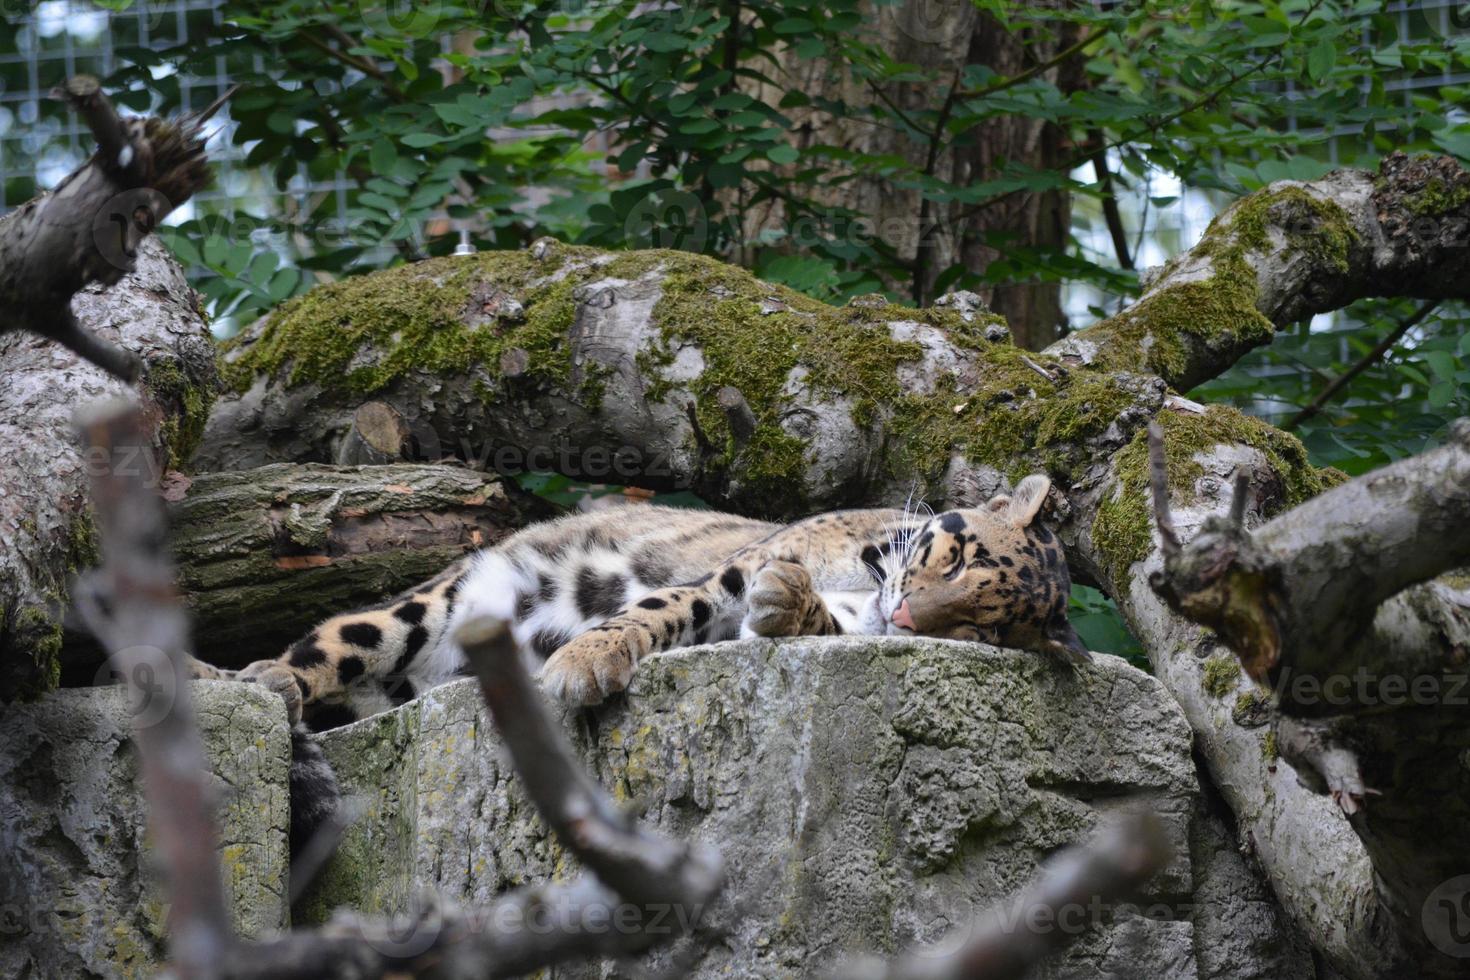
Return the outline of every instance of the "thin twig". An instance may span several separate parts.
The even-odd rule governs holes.
[[[1243,526],[1245,514],[1249,500],[1249,492],[1252,473],[1250,466],[1242,465],[1236,470],[1233,480],[1233,488],[1229,518],[1231,522],[1238,527]]]
[[[1439,305],[1439,300],[1432,300],[1422,304],[1411,314],[1401,322],[1377,345],[1341,375],[1333,380],[1304,408],[1289,419],[1282,427],[1288,431],[1296,429],[1299,425],[1320,413],[1326,405],[1356,377],[1383,357],[1408,331],[1421,322]]]
[[[79,612],[125,679],[138,682],[133,696],[171,698],[160,713],[152,703],[134,713],[135,731],[148,800],[152,837],[162,854],[171,898],[170,945],[176,976],[187,979],[217,977],[234,944],[220,874],[213,812],[215,803],[204,748],[195,723],[185,658],[189,640],[188,620],[175,590],[173,565],[167,550],[166,516],[161,498],[145,482],[146,467],[137,462],[152,457],[152,431],[138,409],[111,407],[83,427],[91,458],[103,461],[92,482],[102,555],[101,567],[87,574],[79,588]]]
[[[642,830],[634,819],[618,808],[575,760],[547,711],[542,693],[527,672],[505,622],[482,617],[462,625],[455,637],[478,678],[483,695],[520,776],[542,817],[575,856],[604,882],[635,904],[661,904],[684,908],[690,922],[719,893],[722,883],[722,863],[718,853],[705,846],[680,843]]]
[[[849,980],[1015,980],[1025,975],[1048,956],[1070,944],[1085,931],[1074,928],[1028,928],[1028,924],[1043,922],[1057,924],[1077,921],[1078,916],[1105,903],[1124,899],[1167,863],[1173,852],[1157,815],[1138,810],[1099,834],[1092,843],[1059,853],[1039,880],[1014,900],[999,904],[984,921],[972,927],[972,935],[956,953],[945,955],[922,951],[908,954],[888,963],[868,961],[846,967],[841,975]]]
[[[1173,522],[1170,509],[1166,453],[1162,428],[1156,421],[1149,424],[1148,431],[1148,443],[1150,466],[1150,478],[1156,523],[1160,533],[1162,550],[1166,559],[1177,555],[1181,549],[1181,542]]]

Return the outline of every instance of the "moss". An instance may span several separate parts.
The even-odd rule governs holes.
[[[1273,245],[1267,228],[1281,228],[1292,247],[1306,252],[1341,272],[1348,270],[1349,253],[1358,236],[1346,212],[1332,202],[1319,199],[1294,186],[1263,191],[1244,199],[1213,221],[1194,252],[1210,257],[1214,274],[1208,279],[1177,284],[1154,291],[1118,315],[1089,328],[1084,334],[1101,345],[1096,364],[1107,369],[1151,372],[1163,376],[1178,387],[1189,377],[1190,347],[1222,341],[1231,345],[1265,343],[1274,335],[1275,325],[1257,308],[1258,288],[1256,271],[1247,260],[1248,253],[1269,250]]]
[[[574,374],[567,341],[575,308],[572,292],[586,279],[605,274],[594,267],[556,281],[546,281],[566,260],[598,253],[571,246],[560,246],[544,259],[534,258],[528,250],[481,253],[475,256],[438,258],[324,285],[281,306],[272,314],[258,339],[225,369],[227,385],[243,391],[257,373],[287,372],[288,385],[312,383],[360,395],[379,390],[415,369],[438,373],[464,373],[477,364],[493,375],[499,375],[501,354],[518,348],[530,355],[526,374],[564,381]],[[524,316],[501,316],[481,324],[487,310],[472,308],[478,294],[482,305],[512,299],[524,309]]]
[[[1205,471],[1195,456],[1221,444],[1244,444],[1261,452],[1282,481],[1282,494],[1276,506],[1266,516],[1297,505],[1341,481],[1345,476],[1338,471],[1318,469],[1310,464],[1305,448],[1296,437],[1228,406],[1211,406],[1202,414],[1166,411],[1157,416],[1165,435],[1165,457],[1172,501],[1179,507],[1196,503],[1195,483]],[[1130,585],[1127,570],[1147,555],[1152,540],[1153,526],[1150,500],[1147,431],[1141,429],[1112,460],[1120,487],[1119,492],[1100,504],[1092,529],[1093,542],[1104,554],[1106,567],[1114,587],[1126,592]]]
[[[1276,735],[1275,731],[1268,731],[1264,736],[1262,746],[1262,752],[1264,758],[1268,764],[1274,764],[1279,758],[1279,754]]]
[[[26,606],[18,609],[12,631],[12,638],[16,647],[28,654],[33,668],[25,671],[20,680],[20,688],[14,693],[23,700],[31,699],[56,688],[60,682],[63,630],[61,624],[40,607]]]
[[[1403,195],[1402,203],[1412,212],[1417,215],[1442,215],[1462,208],[1470,203],[1470,178],[1452,185],[1439,176],[1429,178],[1423,189],[1415,193]]]
[[[164,462],[167,468],[180,468],[198,446],[216,396],[213,386],[192,381],[177,361],[162,360],[150,365],[144,381],[146,389],[168,414],[159,431],[168,456]]]
[[[1210,658],[1204,663],[1203,682],[1204,691],[1214,697],[1225,697],[1234,689],[1242,674],[1240,664],[1233,656],[1219,655]]]

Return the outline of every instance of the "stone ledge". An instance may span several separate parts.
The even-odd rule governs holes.
[[[843,951],[892,951],[914,942],[934,940],[1028,880],[1048,853],[1085,837],[1106,813],[1139,798],[1163,817],[1178,854],[1144,896],[1165,914],[1104,913],[1111,925],[1090,931],[1054,969],[1056,977],[1106,977],[1134,969],[1152,977],[1195,977],[1192,920],[1171,914],[1193,890],[1189,839],[1198,790],[1186,723],[1159,683],[1115,657],[1100,657],[1095,668],[1076,674],[1034,654],[945,641],[852,638],[730,642],[666,654],[645,663],[625,699],[567,717],[578,754],[604,785],[662,831],[719,845],[728,866],[731,893],[749,898],[731,939],[704,956],[694,976],[801,976]],[[473,680],[437,688],[410,705],[322,736],[324,751],[365,811],[317,888],[297,912],[316,920],[338,903],[380,913],[405,910],[417,885],[430,885],[456,901],[483,903],[508,887],[576,871],[534,815],[500,750]],[[731,910],[710,909],[713,920],[730,923]]]
[[[8,705],[0,717],[0,977],[150,977],[156,972],[163,954],[166,905],[151,862],[136,752],[130,740],[132,716],[125,690],[113,687],[54,691],[34,703]],[[198,717],[222,806],[220,822],[225,885],[234,927],[244,935],[258,936],[286,924],[289,735],[283,705],[274,695],[249,685],[211,682],[192,685]]]

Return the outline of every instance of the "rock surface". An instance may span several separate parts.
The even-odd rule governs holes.
[[[1100,657],[1096,667],[1075,675],[1034,655],[944,641],[845,640],[745,641],[663,655],[644,665],[625,701],[567,717],[578,752],[604,785],[665,833],[702,839],[722,848],[736,904],[709,909],[703,921],[724,934],[699,960],[691,976],[802,977],[852,951],[891,952],[916,942],[953,940],[951,929],[1026,883],[1049,852],[1083,838],[1105,816],[1137,800],[1162,816],[1178,854],[1133,906],[1076,910],[1064,928],[1093,925],[1047,976],[1186,978],[1213,977],[1220,962],[1261,964],[1278,975],[1311,976],[1268,897],[1251,913],[1199,908],[1190,897],[1203,886],[1190,844],[1222,845],[1220,830],[1201,810],[1188,726],[1160,684],[1117,658]],[[363,814],[297,916],[317,920],[338,903],[383,913],[409,909],[424,884],[459,902],[485,902],[507,887],[574,871],[535,817],[500,751],[472,680],[441,687],[400,710],[325,735],[322,745]],[[557,976],[622,976],[611,964]],[[1235,879],[1214,888],[1223,897],[1244,887]],[[1245,865],[1235,862],[1212,862],[1239,878]]]
[[[733,642],[663,655],[644,664],[628,696],[600,709],[566,715],[577,753],[610,791],[665,833],[710,841],[723,851],[730,882],[725,899],[699,917],[708,946],[688,972],[695,977],[800,977],[837,964],[845,953],[894,951],[917,942],[953,943],[957,926],[1026,883],[1050,852],[1087,836],[1099,820],[1137,800],[1161,816],[1176,847],[1176,859],[1128,906],[1071,909],[1056,927],[1086,931],[1043,975],[1068,979],[1136,976],[1172,980],[1313,975],[1310,959],[1196,782],[1189,728],[1158,682],[1111,656],[1078,674],[1031,654],[942,641],[855,638]],[[126,739],[130,711],[120,690],[55,693],[39,704],[10,709],[0,726],[0,976],[149,976],[163,954],[160,891],[148,873],[135,759]],[[485,903],[505,888],[577,871],[535,816],[502,752],[472,681],[441,686],[404,707],[319,737],[360,815],[322,877],[292,912],[296,923],[319,921],[337,904],[377,914],[409,910],[427,887],[456,902]],[[212,760],[226,793],[225,861],[236,925],[253,936],[284,924],[287,731],[281,707],[247,685],[206,684],[195,688]],[[558,977],[629,976],[627,963],[558,969]]]
[[[152,977],[163,955],[166,909],[160,884],[151,865],[136,754],[129,738],[134,712],[124,688],[55,691],[35,703],[9,706],[0,717],[0,976],[17,978]],[[288,804],[286,782],[290,748],[284,707],[275,696],[247,685],[215,682],[194,684],[195,703],[221,801],[220,823],[227,894],[235,928],[245,935],[257,935],[285,925]],[[163,701],[143,706],[142,720]]]

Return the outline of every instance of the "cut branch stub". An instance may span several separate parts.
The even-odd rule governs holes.
[[[52,193],[33,199],[0,220],[0,303],[9,316],[0,330],[22,328],[52,339],[125,381],[136,381],[141,367],[138,357],[87,332],[67,309],[72,297],[89,282],[110,286],[134,269],[139,242],[153,231],[166,216],[209,182],[210,173],[200,133],[205,115],[169,123],[155,117],[120,119],[95,79],[84,76],[71,79],[55,92],[82,115],[98,141],[98,150],[88,162],[65,178]]]

